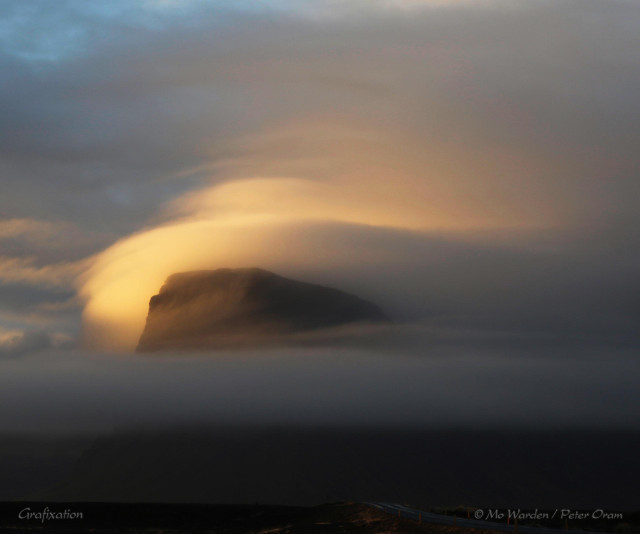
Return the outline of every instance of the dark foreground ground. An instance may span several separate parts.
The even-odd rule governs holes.
[[[430,524],[391,515],[362,504],[352,503],[325,504],[313,507],[297,507],[257,505],[133,504],[99,503],[64,503],[15,502],[0,504],[0,532],[44,532],[79,533],[84,532],[105,533],[171,534],[178,533],[253,533],[257,534],[298,533],[388,533],[481,534],[493,531]],[[627,522],[610,525],[609,531],[623,532],[638,532],[637,526]],[[23,518],[29,513],[44,513],[45,517],[44,523],[39,516],[29,519]],[[45,514],[64,514],[66,510],[69,519],[57,519]],[[590,526],[583,524],[582,528]]]
[[[0,501],[152,503],[268,504],[310,506],[328,502],[376,502],[409,503],[418,508],[468,506],[472,507],[608,509],[632,512],[640,509],[640,431],[586,430],[491,430],[298,428],[221,427],[146,431],[124,431],[93,438],[49,438],[0,436]]]

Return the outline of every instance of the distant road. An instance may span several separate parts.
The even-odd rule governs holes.
[[[397,504],[365,502],[363,504],[374,507],[395,516],[399,513],[401,517],[433,524],[438,524],[450,526],[454,526],[454,516],[450,516],[428,512],[412,508]],[[462,527],[506,532],[514,534],[515,530],[515,524],[496,523],[489,521],[455,517],[455,526]],[[518,534],[568,534],[594,534],[594,531],[552,529],[519,525],[518,524],[517,529]]]

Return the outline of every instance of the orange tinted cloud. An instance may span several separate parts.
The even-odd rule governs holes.
[[[434,158],[428,165],[421,158],[421,147],[378,130],[358,129],[346,121],[341,130],[337,121],[308,120],[286,125],[264,137],[248,138],[241,157],[220,164],[225,181],[186,194],[172,202],[165,210],[165,222],[123,239],[104,251],[81,281],[81,293],[86,301],[83,319],[86,341],[91,345],[112,349],[133,349],[144,326],[150,296],[156,294],[165,279],[174,272],[225,267],[260,267],[295,277],[321,269],[337,272],[359,262],[387,265],[390,274],[399,254],[411,257],[412,250],[398,251],[394,241],[378,240],[374,246],[366,239],[345,241],[338,236],[348,228],[363,227],[366,235],[373,236],[388,230],[411,232],[466,232],[480,228],[529,227],[543,224],[513,205],[492,200],[498,185],[489,181],[479,189],[472,176],[451,176],[451,169]],[[328,225],[334,225],[331,231],[315,231]],[[270,174],[257,174],[259,168]]]

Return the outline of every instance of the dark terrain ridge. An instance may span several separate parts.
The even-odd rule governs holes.
[[[146,324],[137,347],[138,352],[171,349],[197,349],[253,346],[291,341],[310,335],[321,335],[329,329],[357,323],[378,323],[388,321],[387,317],[377,305],[345,292],[333,288],[289,279],[259,268],[221,269],[207,271],[195,271],[173,274],[168,278],[158,294],[151,298]]]

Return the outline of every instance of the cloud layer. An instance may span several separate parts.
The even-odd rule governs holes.
[[[640,417],[636,379],[639,364],[632,351],[611,351],[605,356],[592,349],[573,351],[553,349],[546,352],[546,357],[476,344],[472,346],[431,346],[428,356],[417,357],[404,350],[308,349],[235,352],[212,355],[180,354],[150,359],[131,354],[123,355],[48,351],[35,358],[0,360],[0,420],[4,431],[76,433],[108,432],[123,427],[159,427],[221,423],[254,424],[336,425],[398,427],[497,427],[506,425],[522,428],[637,428]]]
[[[41,3],[6,2],[2,9],[8,24],[2,28],[0,67],[8,76],[0,92],[4,102],[0,132],[0,170],[3,176],[0,271],[6,303],[1,313],[6,329],[27,331],[26,319],[47,323],[42,310],[70,306],[76,287],[85,299],[85,340],[98,346],[125,349],[136,343],[149,298],[171,272],[190,269],[257,265],[307,280],[332,284],[380,302],[399,318],[464,331],[502,332],[634,343],[639,300],[635,278],[640,263],[636,237],[640,132],[637,101],[640,76],[637,23],[640,11],[633,2],[481,2],[311,2],[239,3],[231,10],[225,3],[117,2],[101,5],[68,0],[52,9]],[[52,331],[74,333],[77,309]],[[28,309],[13,304],[19,291],[29,303],[38,290],[43,296]]]

